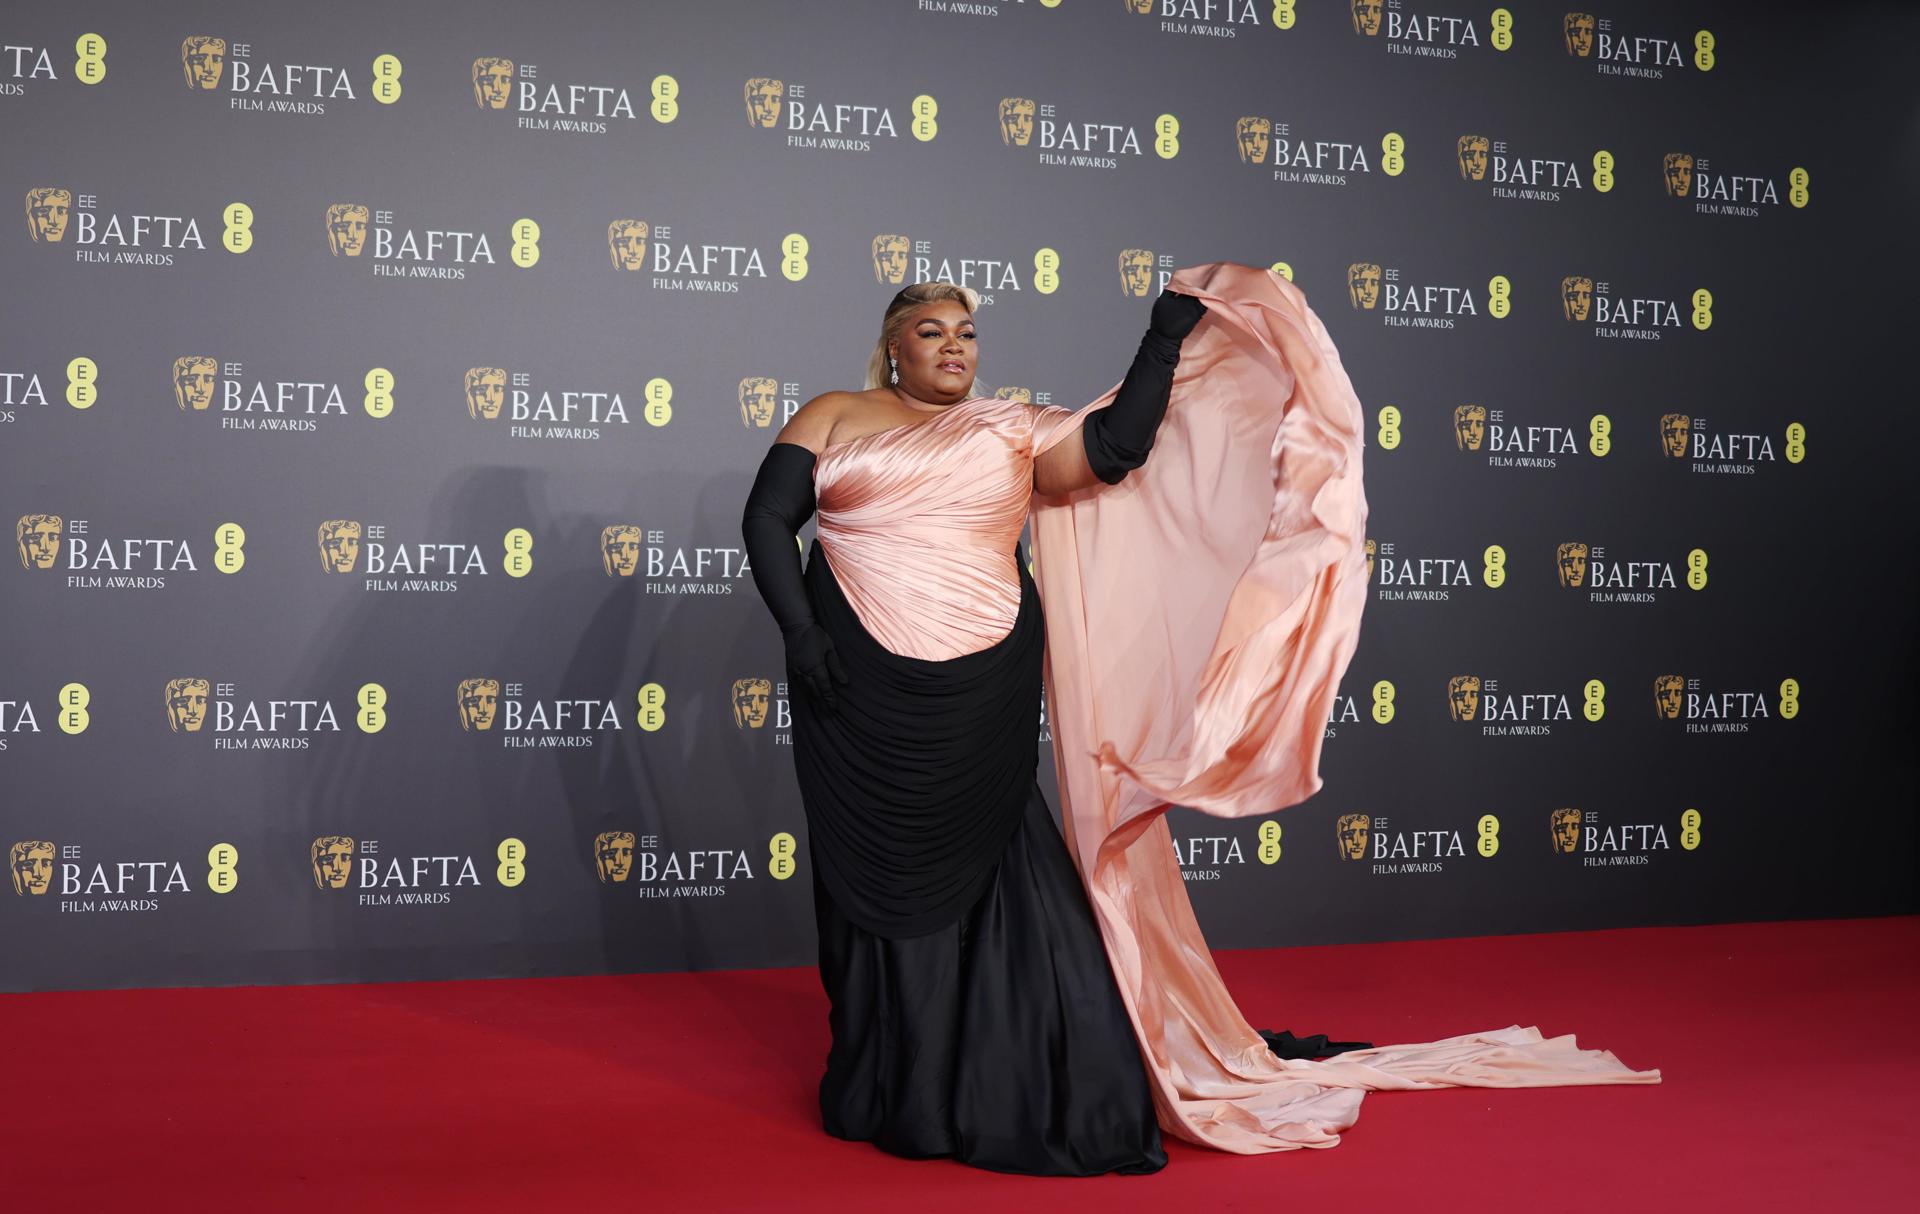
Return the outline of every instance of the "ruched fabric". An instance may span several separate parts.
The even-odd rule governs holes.
[[[848,682],[836,688],[838,710],[826,714],[797,702],[794,715],[796,773],[808,816],[809,841],[815,872],[846,919],[869,932],[893,938],[923,934],[950,924],[978,898],[1000,859],[1036,779],[1044,626],[1036,592],[1025,570],[1008,554],[1022,587],[1012,630],[984,650],[940,661],[894,655],[867,633],[840,588],[832,564],[816,539],[804,577],[816,620],[825,628],[847,668]]]

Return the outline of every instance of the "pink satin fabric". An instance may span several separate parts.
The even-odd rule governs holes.
[[[1223,817],[1264,816],[1318,792],[1322,730],[1358,636],[1366,589],[1363,411],[1328,333],[1298,288],[1271,271],[1218,263],[1179,271],[1169,286],[1205,301],[1209,312],[1185,343],[1166,415],[1148,462],[1118,485],[1032,502],[1034,566],[1048,627],[1047,686],[1065,829],[1146,1059],[1162,1129],[1188,1141],[1242,1154],[1331,1145],[1356,1120],[1363,1090],[1452,1086],[1513,1087],[1660,1082],[1658,1070],[1631,1071],[1612,1054],[1516,1025],[1429,1042],[1375,1047],[1322,1062],[1276,1059],[1227,994],[1192,911],[1163,812],[1174,803]],[[1037,443],[1035,454],[1072,433],[1091,411],[1111,403],[1112,390]]]
[[[940,661],[989,648],[1013,629],[1020,599],[1014,546],[1026,522],[1032,490],[1031,456],[1036,437],[1043,442],[1072,412],[988,397],[963,400],[929,419],[830,445],[819,453],[814,468],[818,538],[844,594],[865,628],[885,649],[900,655]]]

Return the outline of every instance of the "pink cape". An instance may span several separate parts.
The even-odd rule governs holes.
[[[1356,1119],[1364,1090],[1454,1086],[1517,1087],[1660,1082],[1658,1070],[1630,1071],[1613,1054],[1518,1026],[1347,1053],[1324,1062],[1275,1058],[1227,994],[1191,908],[1163,812],[1174,804],[1222,817],[1265,816],[1318,792],[1322,731],[1358,636],[1366,594],[1363,410],[1328,333],[1298,287],[1273,272],[1225,262],[1178,271],[1169,288],[1201,298],[1209,311],[1187,340],[1150,460],[1119,484],[1031,502],[1034,571],[1048,628],[1046,681],[1066,838],[1084,880],[1145,1059],[1162,1129],[1191,1142],[1241,1154],[1332,1145]],[[1040,449],[1058,442],[1114,397],[1112,390],[1036,441]]]

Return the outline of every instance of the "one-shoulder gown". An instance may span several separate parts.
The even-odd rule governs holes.
[[[1330,339],[1298,288],[1272,272],[1223,263],[1180,271],[1170,285],[1207,303],[1208,313],[1187,340],[1152,456],[1122,482],[1051,500],[1032,496],[1032,460],[1112,401],[1112,390],[1081,411],[994,398],[970,398],[926,420],[826,447],[813,465],[819,525],[804,574],[809,600],[849,670],[834,713],[794,695],[795,768],[808,823],[822,979],[833,1038],[819,1097],[826,1130],[907,1156],[947,1156],[994,1170],[1039,1174],[1150,1173],[1166,1163],[1159,1132],[1240,1154],[1336,1145],[1367,1089],[1659,1082],[1660,1074],[1520,1025],[1315,1059],[1276,1057],[1226,993],[1192,913],[1163,816],[1170,804],[1228,817],[1274,813],[1317,792],[1321,727],[1358,637],[1365,576],[1360,407]],[[1061,792],[1063,839],[1035,783],[1043,672]],[[1016,545],[1032,519],[1033,577]]]

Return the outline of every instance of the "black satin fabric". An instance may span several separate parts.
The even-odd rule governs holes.
[[[826,630],[850,677],[835,689],[838,707],[827,713],[803,693],[793,695],[795,771],[807,816],[814,871],[848,920],[873,934],[900,939],[948,926],[980,897],[1017,824],[1037,771],[1044,627],[1037,591],[1021,562],[1021,600],[1014,627],[990,648],[943,661],[894,655],[866,632],[838,584],[817,538],[804,576],[815,620]]]
[[[940,662],[894,656],[863,630],[816,541],[805,572],[813,610],[850,670],[831,714],[801,695],[793,703],[795,761],[809,828],[821,980],[830,1002],[832,1044],[818,1094],[828,1133],[911,1158],[948,1157],[983,1169],[1034,1175],[1148,1174],[1166,1163],[1144,1064],[1077,870],[1036,782],[1044,622],[1023,560],[1021,608],[1009,637],[987,650]]]

